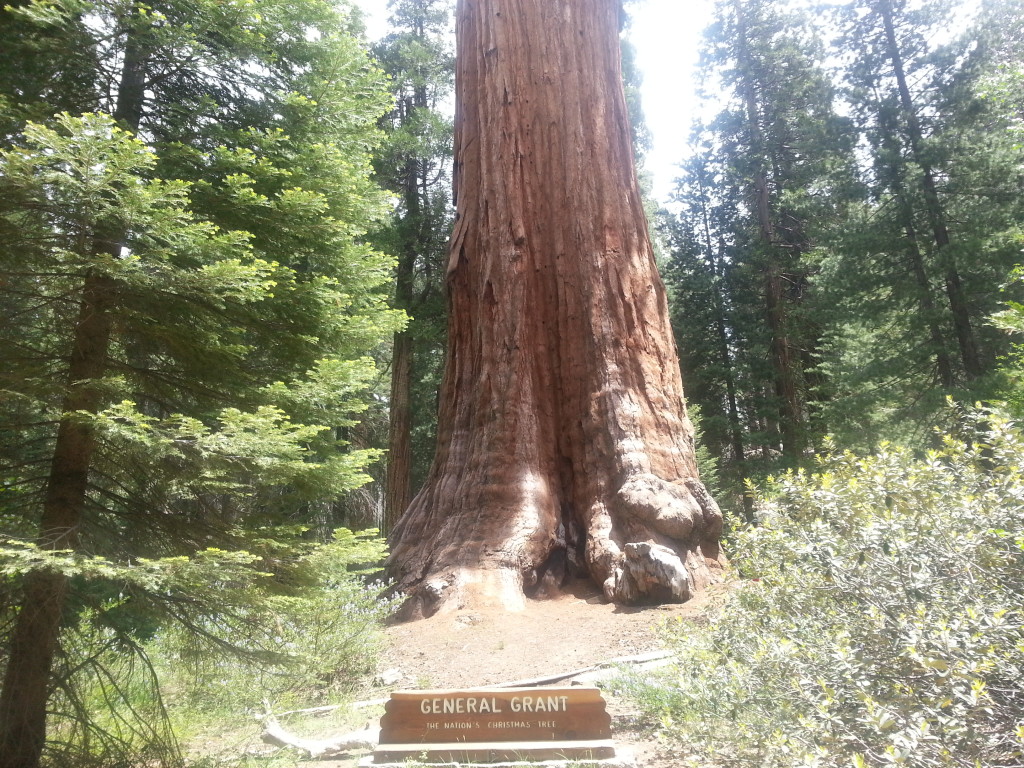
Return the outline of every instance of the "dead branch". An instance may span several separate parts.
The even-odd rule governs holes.
[[[260,738],[266,743],[281,747],[291,747],[307,753],[310,758],[319,758],[359,750],[371,750],[376,746],[379,735],[379,729],[368,725],[366,728],[324,740],[303,739],[285,730],[274,716],[267,716],[264,721],[264,730]]]
[[[634,664],[638,665],[666,659],[673,655],[671,651],[655,651],[637,655],[618,657],[584,668],[532,678],[497,684],[483,687],[490,688],[529,687],[552,684],[565,680],[620,664]]]

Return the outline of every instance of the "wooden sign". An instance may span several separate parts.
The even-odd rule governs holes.
[[[564,687],[406,691],[393,692],[381,720],[380,740],[373,759],[374,763],[393,762],[425,756],[428,761],[451,762],[469,761],[492,762],[522,759],[598,759],[614,757],[609,716],[598,688]]]

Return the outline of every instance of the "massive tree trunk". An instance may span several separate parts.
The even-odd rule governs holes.
[[[656,271],[634,167],[619,65],[619,0],[460,0],[457,12],[456,221],[448,267],[449,349],[442,389],[437,453],[427,481],[392,534],[390,568],[408,596],[403,616],[411,618],[482,601],[516,608],[528,594],[556,590],[569,567],[590,575],[613,601],[682,600],[711,581],[723,561],[718,545],[723,517],[698,479],[663,286]]]

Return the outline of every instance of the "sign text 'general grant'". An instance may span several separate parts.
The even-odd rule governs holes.
[[[541,696],[522,695],[512,697],[502,702],[496,697],[478,697],[468,696],[423,698],[420,703],[421,714],[478,714],[501,713],[506,711],[528,713],[568,712],[569,695]],[[508,710],[503,708],[507,704]]]
[[[386,762],[424,754],[441,761],[493,761],[505,756],[525,755],[535,759],[552,759],[560,755],[575,758],[597,758],[614,754],[611,744],[610,719],[599,689],[584,687],[543,688],[475,689],[392,692],[382,717],[380,743],[374,754],[374,762]]]

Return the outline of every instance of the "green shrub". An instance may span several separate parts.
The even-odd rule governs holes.
[[[381,561],[386,547],[374,530],[358,534],[339,528],[330,543],[320,544],[276,536],[250,543],[264,554],[254,560],[268,571],[254,571],[251,554],[211,551],[202,556],[135,563],[136,580],[147,579],[164,590],[164,603],[154,606],[131,594],[124,580],[125,596],[98,600],[99,607],[84,609],[65,627],[51,708],[47,759],[53,764],[101,768],[181,765],[184,759],[178,743],[205,732],[258,727],[251,714],[289,706],[340,700],[377,666],[382,638],[381,627],[390,609],[380,583],[367,583],[367,565]],[[85,589],[101,567],[113,572],[113,566],[95,560],[74,564]],[[36,550],[26,546],[24,557],[33,556]]]
[[[138,765],[157,766],[178,766],[182,760],[177,741],[161,695],[159,682],[145,650],[127,634],[104,625],[119,605],[112,600],[105,609],[82,611],[77,622],[65,628],[61,655],[56,666],[55,691],[51,699],[50,729],[44,764],[85,768],[133,768]]]
[[[843,766],[956,766],[992,768],[1024,765],[1024,614],[1024,438],[1016,426],[996,412],[974,413],[964,419],[968,439],[946,438],[942,448],[920,458],[890,445],[864,459],[848,453],[826,455],[815,473],[793,473],[771,481],[762,499],[759,524],[737,534],[729,551],[745,580],[709,628],[680,624],[670,631],[681,660],[676,668],[655,680],[627,679],[622,684],[662,724],[667,736],[683,744],[694,766]]]
[[[266,595],[245,614],[229,624],[208,623],[202,631],[173,629],[161,634],[148,648],[169,691],[169,708],[186,709],[193,717],[203,712],[214,715],[249,714],[270,706],[308,705],[344,696],[363,678],[375,671],[381,648],[383,623],[391,609],[380,582],[366,583],[360,568],[383,558],[384,544],[373,531],[362,535],[338,528],[333,541],[316,547],[300,561],[292,576],[302,579],[283,595]]]

